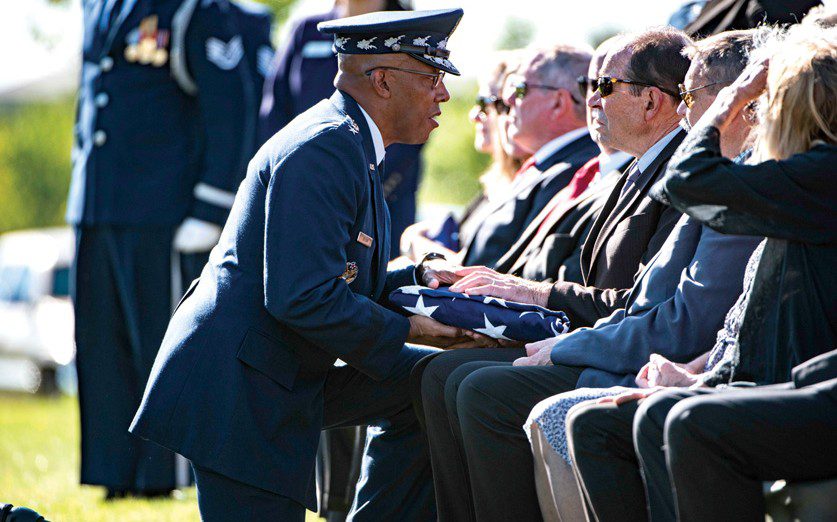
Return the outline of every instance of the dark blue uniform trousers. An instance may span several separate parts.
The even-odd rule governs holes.
[[[75,311],[76,362],[81,416],[81,483],[136,491],[163,490],[175,488],[174,454],[153,443],[144,441],[130,434],[128,428],[140,402],[148,376],[164,334],[171,312],[171,246],[173,231],[171,227],[127,226],[102,226],[76,227],[76,254],[73,270],[73,296]]]
[[[408,345],[407,355],[398,361],[387,378],[382,381],[376,381],[350,366],[335,367],[329,372],[324,389],[324,429],[368,424],[364,458],[356,495],[349,517],[357,521],[430,521],[436,519],[432,474],[426,440],[411,405],[408,384],[410,372],[417,361],[438,350]],[[210,471],[195,467],[199,506],[202,519],[208,522],[236,520],[271,521],[303,521],[306,508],[286,497],[242,483]]]

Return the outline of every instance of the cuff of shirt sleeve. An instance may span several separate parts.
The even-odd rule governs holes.
[[[551,310],[562,310],[563,306],[563,297],[565,294],[561,289],[561,285],[558,283],[552,285],[547,301],[547,308]]]
[[[223,226],[234,203],[235,197],[235,193],[224,190],[202,182],[198,182],[193,189],[193,197],[194,197],[191,216]]]

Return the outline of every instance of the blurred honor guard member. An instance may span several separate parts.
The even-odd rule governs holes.
[[[265,77],[274,55],[271,39],[273,16],[271,11],[264,5],[245,0],[237,0],[227,4],[231,15],[236,24],[242,39],[244,54],[242,60],[247,66],[252,91],[255,98],[248,103],[248,108],[256,112],[248,116],[248,128],[252,133],[252,125],[258,121],[259,96],[265,81]],[[175,305],[192,281],[198,277],[209,256],[209,252],[215,245],[220,234],[220,228],[213,227],[206,241],[199,241],[195,238],[184,237],[187,231],[179,238],[190,243],[194,248],[180,248],[178,252],[179,264],[173,264],[173,268],[180,271],[179,278],[176,270],[173,274],[172,291]],[[239,157],[247,159],[251,158],[261,144],[250,135],[250,148],[242,153]],[[234,179],[240,181],[246,170],[246,164]],[[180,78],[188,77],[181,73]]]
[[[77,231],[74,295],[82,440],[81,483],[107,486],[109,496],[166,494],[175,487],[174,454],[126,432],[140,399],[172,309],[172,249],[193,253],[208,250],[216,243],[253,146],[255,97],[243,57],[242,40],[225,0],[93,0],[84,2],[84,59],[77,111],[72,180],[66,217]]]
[[[321,30],[332,35],[340,57],[335,93],[292,121],[262,147],[251,163],[219,242],[198,281],[189,290],[173,316],[130,431],[190,458],[195,471],[200,511],[204,520],[303,520],[305,508],[315,509],[314,463],[320,429],[369,423],[381,427],[368,441],[361,483],[353,508],[355,520],[432,520],[435,516],[429,461],[424,439],[409,402],[408,375],[414,363],[431,351],[403,343],[450,345],[469,339],[462,331],[420,315],[407,318],[384,306],[389,291],[424,277],[425,265],[388,273],[389,219],[379,175],[386,145],[396,142],[416,144],[426,141],[449,94],[442,80],[444,73],[458,74],[444,47],[462,15],[462,9],[416,12],[380,12],[322,23]],[[338,358],[347,365],[333,366]]]
[[[333,91],[333,82],[337,69],[337,58],[331,36],[318,32],[316,24],[347,16],[363,14],[374,11],[398,11],[406,9],[412,2],[405,0],[336,0],[334,9],[327,13],[303,18],[292,27],[285,43],[277,54],[267,77],[260,113],[259,132],[259,143],[263,143],[297,116],[323,99],[328,98]],[[391,215],[391,247],[388,257],[393,258],[399,255],[399,240],[404,230],[415,221],[416,205],[416,196],[421,170],[421,144],[394,144],[387,148],[387,160],[385,172],[381,173],[385,200]],[[373,43],[377,48],[386,48],[382,42]]]

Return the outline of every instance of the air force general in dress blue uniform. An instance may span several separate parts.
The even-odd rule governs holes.
[[[375,122],[351,96],[339,90],[297,118],[267,142],[251,162],[221,238],[199,280],[189,290],[171,321],[130,432],[158,443],[191,459],[195,470],[201,514],[206,520],[304,520],[304,508],[315,509],[314,461],[321,428],[363,424],[377,425],[380,429],[368,442],[361,484],[352,511],[356,520],[433,520],[435,513],[430,466],[424,438],[410,406],[407,382],[410,368],[429,351],[404,344],[410,330],[410,320],[382,305],[386,295],[396,287],[415,282],[412,268],[388,273],[389,219],[379,173],[385,145]],[[370,54],[402,52],[437,69],[458,75],[444,47],[462,15],[461,9],[422,12],[377,13],[324,23],[320,29],[335,36],[335,46],[341,53]],[[347,364],[334,366],[338,358]]]
[[[257,100],[243,60],[241,36],[224,0],[85,0],[83,63],[75,129],[72,179],[66,218],[77,231],[77,254],[74,266],[74,296],[82,440],[81,483],[107,485],[111,494],[130,493],[152,494],[168,492],[175,486],[174,454],[126,432],[141,397],[172,308],[172,243],[175,231],[189,217],[195,223],[223,224],[253,148]]]

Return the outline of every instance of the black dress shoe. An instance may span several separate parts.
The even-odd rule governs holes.
[[[105,498],[106,501],[110,501],[124,498],[128,495],[128,491],[124,489],[107,488]]]
[[[150,489],[138,491],[133,491],[132,495],[138,498],[152,499],[165,498],[170,498],[174,489]]]

